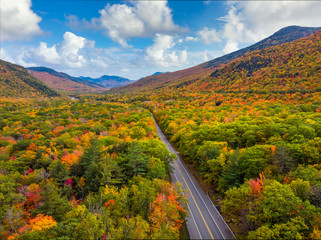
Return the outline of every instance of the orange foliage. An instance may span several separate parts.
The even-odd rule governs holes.
[[[172,188],[169,184],[165,183],[164,187],[169,187],[169,189],[166,189],[170,195],[166,196],[163,192],[163,194],[158,194],[155,200],[152,204],[149,219],[151,223],[151,231],[155,231],[165,224],[165,225],[169,226],[172,230],[177,231],[179,230],[181,226],[183,221],[181,219],[180,212],[186,212],[181,205],[177,200],[178,196],[172,192]]]
[[[27,149],[29,151],[37,151],[37,147],[34,143],[30,143],[30,144]]]
[[[262,194],[263,186],[263,181],[265,178],[263,173],[260,173],[259,176],[259,178],[255,179],[257,180],[252,179],[248,181],[249,186],[250,184],[251,190],[250,194],[256,196],[256,197],[260,196],[261,192]]]
[[[42,215],[44,214],[38,214],[36,217],[30,220],[29,224],[26,225],[18,229],[19,233],[22,234],[26,232],[41,231],[44,229],[50,228],[57,225],[57,223],[53,218],[52,216]]]
[[[79,162],[78,161],[80,157],[82,154],[82,152],[80,151],[74,150],[74,151],[71,155],[67,150],[65,155],[61,157],[61,162],[67,166],[69,170],[69,168],[74,164]]]
[[[271,149],[272,155],[274,155],[276,148],[276,146],[274,145],[270,147],[272,148]]]
[[[57,223],[53,218],[52,216],[42,215],[44,214],[38,214],[36,217],[36,218],[30,220],[31,232],[34,231],[38,230],[41,231],[43,229],[49,228],[57,225]]]
[[[114,205],[115,201],[114,199],[110,199],[109,201],[108,199],[108,203],[107,201],[104,206],[107,208],[112,207]]]

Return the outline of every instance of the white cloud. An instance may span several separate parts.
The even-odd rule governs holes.
[[[37,56],[45,62],[54,64],[59,63],[60,60],[61,62],[61,58],[57,51],[56,46],[57,45],[53,45],[53,46],[48,48],[47,45],[48,44],[44,42],[40,42],[40,46],[34,50],[34,54]]]
[[[74,67],[81,67],[86,63],[86,59],[80,52],[80,50],[84,48],[87,44],[90,44],[85,38],[77,36],[74,34],[70,32],[66,32],[63,36],[64,39],[61,45],[60,54],[67,64]]]
[[[22,52],[25,53],[21,59],[25,59],[30,61],[31,59],[40,62],[50,64],[63,64],[73,68],[78,68],[86,66],[86,58],[82,52],[84,50],[94,45],[93,41],[89,41],[82,37],[77,36],[70,32],[66,32],[63,36],[63,41],[59,44],[55,44],[51,47],[48,47],[46,42],[40,42],[39,47],[33,48],[31,50]],[[19,61],[23,64],[21,60]]]
[[[220,42],[221,40],[221,39],[215,29],[210,29],[206,27],[205,26],[202,30],[197,33],[201,40],[207,45],[211,44],[215,42]]]
[[[238,43],[234,41],[229,40],[228,42],[227,40],[227,42],[224,48],[223,47],[223,52],[226,54],[236,51],[240,48],[238,48]]]
[[[24,40],[29,39],[34,36],[43,33],[38,25],[41,20],[41,18],[31,10],[31,0],[1,0],[0,5],[0,20],[1,24],[0,33],[0,37],[1,41],[12,40]]]
[[[165,34],[176,33],[182,30],[182,29],[173,23],[171,10],[167,5],[167,1],[135,1],[131,7],[125,4],[112,4],[114,5],[107,4],[105,8],[100,11],[101,17],[94,22],[100,22],[101,27],[112,40],[121,44],[122,46],[127,47],[127,39],[134,37],[148,37],[152,36],[156,33],[161,33]]]
[[[99,77],[103,75],[111,75],[124,76],[132,79],[136,79],[144,74],[152,64],[145,61],[143,50],[135,49],[125,52],[118,48],[95,48],[95,42],[76,35],[70,32],[66,32],[63,36],[63,40],[60,42],[52,45],[42,42],[36,47],[12,45],[1,49],[1,58],[12,63],[16,63],[25,67],[36,66],[43,66],[55,69],[55,70],[67,73],[73,76],[81,76]]]
[[[186,36],[188,37],[185,37],[185,41],[187,42],[194,41],[195,42],[199,40],[198,38],[190,36]]]
[[[166,68],[174,66],[182,66],[187,63],[187,52],[186,50],[180,51],[175,51],[171,50],[175,45],[176,43],[173,37],[169,35],[156,34],[156,36],[154,40],[154,44],[146,49],[146,58],[149,62],[150,59],[155,65],[162,67],[166,67]]]
[[[0,51],[0,58],[5,61],[12,63],[16,64],[14,63],[16,63],[14,59],[7,53],[5,49],[1,48]]]
[[[229,11],[228,14],[220,19],[226,22],[220,35],[227,41],[225,48],[226,53],[232,50],[236,50],[238,43],[251,43],[256,42],[272,34],[282,28],[287,26],[294,25],[302,26],[317,27],[321,25],[321,4],[317,1],[241,1],[237,2],[228,2]]]
[[[70,67],[77,68],[84,67],[86,64],[86,57],[84,51],[94,46],[94,42],[78,36],[70,32],[66,32],[63,36],[63,41],[59,44],[55,44],[51,47],[48,47],[46,42],[40,42],[39,47],[33,48],[29,51],[25,51],[26,56],[23,57],[26,59],[35,59],[40,62],[51,64],[61,64],[59,63],[65,64]]]

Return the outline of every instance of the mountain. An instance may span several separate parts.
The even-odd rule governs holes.
[[[156,72],[150,76],[153,76],[165,73],[170,73],[168,72]]]
[[[61,95],[44,84],[31,75],[28,70],[21,66],[17,65],[1,60],[0,61],[0,77],[1,75],[0,82],[0,96],[5,97],[53,97]]]
[[[204,78],[208,76],[216,69],[224,64],[226,64],[244,55],[253,51],[262,49],[283,44],[289,42],[308,36],[321,30],[321,27],[317,28],[293,26],[289,26],[280,30],[269,37],[255,44],[243,49],[237,51],[212,60],[190,68],[178,71],[149,76],[141,79],[138,81],[130,85],[123,87],[110,90],[116,92],[135,92],[144,91],[155,90],[174,85],[175,86],[180,84],[183,85],[188,85],[196,81]]]
[[[65,92],[100,92],[108,90],[103,86],[94,82],[88,80],[76,78],[69,75],[65,73],[59,72],[49,68],[43,67],[30,67],[28,69],[33,76],[50,87],[58,91]]]
[[[90,81],[101,85],[105,87],[112,88],[124,86],[129,84],[133,82],[133,81],[126,78],[121,77],[117,76],[112,76],[104,75],[98,78],[83,77],[79,77],[79,79]]]
[[[296,40],[295,41],[272,47],[247,53],[243,56],[225,65],[211,73],[209,77],[194,82],[189,85],[185,84],[185,89],[193,90],[197,89],[201,91],[230,92],[279,92],[281,93],[286,92],[290,93],[299,92],[310,92],[321,91],[321,31],[307,37]]]

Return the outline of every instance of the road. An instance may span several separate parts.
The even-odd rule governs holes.
[[[176,152],[167,139],[158,125],[155,120],[155,122],[157,129],[157,133],[159,137],[167,146],[169,150],[176,155],[177,159],[171,164],[173,168],[173,172],[171,174],[171,178],[174,183],[178,181],[182,184],[182,188],[186,190],[188,198],[188,204],[190,216],[187,219],[187,226],[189,233],[191,239],[233,239],[235,238],[232,232],[218,211],[215,207],[213,203],[201,188],[197,182],[184,165],[181,158]]]

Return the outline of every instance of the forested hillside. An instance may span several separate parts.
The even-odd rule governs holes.
[[[213,192],[212,197],[221,207],[222,212],[238,238],[259,239],[319,239],[321,231],[321,117],[320,69],[321,31],[308,37],[289,43],[250,53],[213,72],[210,77],[195,82],[190,85],[170,86],[165,90],[161,90],[147,94],[129,95],[127,101],[144,100],[144,105],[153,111],[160,125],[187,163],[191,164],[199,177],[205,181]]]
[[[93,99],[80,99],[79,101],[67,102],[63,100],[37,101],[26,100],[12,101],[0,99],[0,218],[1,224],[0,239],[143,239],[147,238],[170,239],[179,238],[179,230],[186,214],[184,197],[180,190],[168,181],[169,166],[172,156],[165,146],[157,137],[154,123],[149,111],[136,106],[118,103],[107,103]]]
[[[320,30],[321,28],[302,27],[296,26],[289,26],[291,27],[286,27],[280,30],[271,36],[255,44],[248,47],[212,60],[190,68],[178,71],[149,76],[127,86],[113,90],[116,92],[134,93],[148,91],[152,89],[157,91],[160,89],[167,88],[172,85],[180,85],[178,86],[187,85],[204,78],[210,75],[216,69],[238,58],[254,51],[264,49],[272,46],[276,46],[308,36]]]
[[[24,68],[22,66],[16,65],[0,60],[0,96],[9,97],[23,97],[27,98],[32,97],[38,97],[42,96],[50,97],[59,96],[60,94],[51,89],[35,78]]]
[[[101,92],[109,89],[103,86],[93,82],[72,77],[67,74],[61,72],[57,72],[53,69],[42,67],[30,67],[28,69],[34,77],[56,91],[68,93],[76,93],[74,92],[82,93]]]
[[[190,89],[197,89],[203,91],[228,92],[234,91],[237,92],[251,91],[258,92],[262,91],[271,92],[279,91],[284,92],[288,92],[321,91],[321,31],[310,36],[293,42],[253,52],[241,57],[227,65],[214,71],[209,77],[191,84]]]

